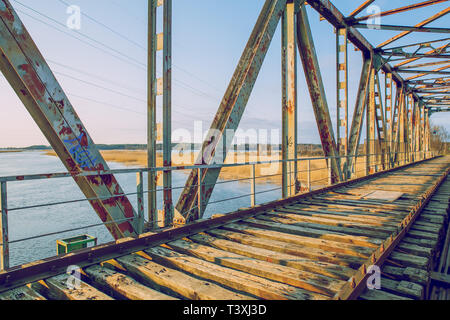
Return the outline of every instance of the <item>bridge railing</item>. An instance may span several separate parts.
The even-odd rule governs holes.
[[[214,205],[246,198],[250,198],[250,206],[258,205],[257,196],[282,190],[282,186],[258,191],[257,187],[261,185],[277,185],[282,174],[278,168],[271,173],[263,174],[261,169],[265,166],[279,166],[283,163],[288,163],[287,181],[295,181],[295,184],[287,187],[295,188],[295,194],[309,192],[315,189],[332,185],[331,171],[330,166],[331,157],[309,157],[286,160],[279,160],[238,163],[230,163],[218,165],[202,165],[163,167],[122,169],[75,174],[69,172],[0,177],[0,206],[1,212],[0,227],[0,271],[10,268],[10,245],[51,236],[58,236],[104,225],[111,223],[117,223],[128,221],[140,224],[142,231],[147,222],[144,217],[145,207],[144,195],[153,190],[144,190],[143,182],[144,174],[151,172],[156,173],[169,170],[174,171],[199,170],[206,169],[219,169],[247,167],[250,176],[228,179],[220,177],[219,181],[215,185],[222,185],[235,182],[250,183],[250,189],[248,193],[227,198],[223,198],[210,201],[208,205]],[[103,201],[124,196],[136,196],[136,200],[138,216],[120,221],[103,222],[99,223],[73,227],[68,229],[11,240],[9,238],[8,215],[14,212],[19,211],[99,200]],[[99,198],[87,198],[58,201],[12,208],[8,206],[8,183],[38,180],[47,180],[85,176],[112,175],[126,174],[136,174],[136,191]],[[349,174],[344,174],[344,181],[365,176],[374,173],[434,157],[433,152],[418,151],[420,152],[401,152],[385,154],[364,154],[356,156],[340,156],[341,170],[346,171],[345,164],[350,158],[354,158],[354,166],[348,170]],[[294,179],[290,179],[295,173],[293,163],[298,165],[297,175]],[[184,185],[171,188],[176,191],[183,189]],[[200,210],[204,212],[204,208],[195,207],[189,210]],[[207,184],[201,183],[200,188],[208,188]],[[200,191],[198,203],[203,204]],[[156,192],[163,192],[165,188],[158,188]],[[388,160],[396,158],[395,162]],[[260,174],[256,175],[259,167]],[[266,197],[264,202],[268,202]],[[266,183],[257,183],[261,181]]]

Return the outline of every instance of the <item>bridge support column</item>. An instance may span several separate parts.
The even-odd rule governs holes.
[[[356,168],[358,152],[363,123],[364,114],[367,102],[369,81],[370,77],[372,63],[372,59],[369,57],[363,56],[363,65],[359,85],[353,117],[351,128],[349,136],[349,145],[348,150],[349,156],[349,160],[345,167],[350,177],[353,171],[356,175]]]
[[[163,158],[163,167],[172,167],[172,154],[171,123],[172,117],[171,113],[172,81],[172,0],[149,0],[148,5],[149,9],[148,16],[148,113],[147,122],[148,140],[147,144],[148,158],[148,168],[157,167],[156,156],[156,141],[160,139],[157,132],[157,109],[156,96],[163,96],[162,116],[163,120],[162,126]],[[172,225],[174,216],[174,212],[172,194],[172,172],[166,169],[163,173],[163,210],[158,213],[157,206],[157,176],[155,172],[149,172],[148,179],[148,215],[150,228],[161,227]],[[163,76],[159,79],[156,78],[157,61],[156,60],[156,52],[163,50]],[[157,35],[157,8],[163,5],[163,32]]]
[[[282,161],[282,198],[294,196],[297,192],[296,188],[298,175],[298,166],[297,162],[292,160],[297,158],[297,123],[298,119],[297,108],[297,59],[295,31],[296,13],[297,9],[293,1],[287,3],[282,19]]]
[[[375,144],[375,114],[376,110],[375,105],[375,69],[371,67],[369,82],[369,87],[368,100],[366,112],[366,127],[367,131],[366,136],[366,171],[369,175],[375,173],[376,162],[377,160]]]
[[[164,14],[163,21],[164,25],[163,29],[164,35],[163,46],[163,167],[172,167],[172,128],[171,124],[172,120],[172,0],[164,0]],[[172,195],[172,171],[168,170],[163,172],[163,181],[164,189],[163,193],[164,203],[164,213],[165,217],[164,222],[164,226],[172,225],[174,220],[174,209]]]
[[[148,96],[147,115],[147,164],[148,168],[157,167],[156,158],[156,142],[157,138],[156,107],[157,82],[156,75],[156,67],[157,37],[157,0],[149,0],[148,3],[148,78],[148,87],[147,92]],[[157,209],[157,173],[150,171],[148,173],[148,221],[150,229],[153,229],[157,227],[158,216]]]
[[[319,132],[325,157],[331,157],[332,179],[334,183],[342,180],[342,175],[340,165],[340,161],[333,130],[333,127],[327,102],[321,74],[317,57],[314,43],[305,6],[302,5],[297,16],[297,41],[306,79],[308,86]]]
[[[347,156],[348,156],[348,35],[346,27],[340,29],[336,29],[336,89],[337,113],[336,117],[337,123],[336,137],[337,141],[337,147],[339,155],[346,156],[347,158],[340,164],[344,163],[344,168],[346,168],[349,160]],[[346,180],[350,178],[349,171],[344,169],[343,171],[344,179]]]
[[[7,186],[6,182],[1,182],[0,187],[0,242],[1,240],[0,247],[0,271],[5,270],[9,268],[9,238],[8,234],[9,232],[8,228],[7,195]]]

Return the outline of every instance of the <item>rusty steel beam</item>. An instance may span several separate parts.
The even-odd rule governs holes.
[[[353,170],[353,166],[356,165],[355,157],[358,155],[358,149],[360,141],[363,123],[363,119],[367,101],[368,95],[368,89],[370,77],[371,68],[372,64],[372,59],[364,58],[361,74],[357,95],[356,100],[355,108],[353,114],[353,118],[349,136],[349,144],[348,149],[349,159],[346,165],[346,171],[349,176]]]
[[[375,102],[375,69],[372,67],[370,71],[369,79],[368,94],[368,101],[366,109],[366,156],[365,154],[366,162],[366,174],[372,174],[376,171],[375,169],[376,159],[375,155],[376,151],[375,146],[375,115],[376,111]]]
[[[386,166],[387,161],[386,157],[387,151],[387,131],[386,114],[386,110],[383,105],[382,96],[381,91],[382,93],[381,85],[378,72],[375,75],[376,85],[375,90],[376,88],[375,111],[375,117],[376,125],[378,136],[378,141],[379,147],[381,151],[381,164],[384,170]]]
[[[450,12],[450,7],[448,7],[429,18],[415,25],[415,27],[422,27],[444,16]],[[411,33],[413,31],[405,31],[385,41],[376,47],[381,48],[393,42],[398,40]]]
[[[328,0],[309,0],[308,3],[313,8],[336,28],[347,28],[348,32],[348,40],[356,46],[360,50],[361,50],[365,57],[373,56],[374,61],[380,60],[382,70],[387,73],[392,73],[393,80],[397,83],[409,88],[403,79],[386,61],[374,48],[357,29],[348,25],[346,21],[346,17]],[[415,94],[416,99],[420,98]]]
[[[196,163],[205,164],[211,164],[216,156],[223,161],[231,145],[233,138],[246,106],[277,26],[286,6],[287,0],[266,0],[246,47],[242,55],[206,138],[202,146],[202,150]],[[198,170],[193,170],[190,174],[176,206],[176,223],[185,223],[191,219],[195,219],[195,208],[199,189]],[[205,207],[208,203],[220,173],[220,169],[204,170],[202,184],[207,185],[203,198]],[[303,5],[304,0],[298,2]]]
[[[340,165],[339,156],[333,131],[333,127],[329,111],[319,65],[308,19],[306,8],[302,6],[297,15],[297,42],[311,98],[313,108],[315,115],[325,157],[331,157],[331,182],[334,183],[342,180],[343,178]]]
[[[297,159],[297,124],[298,120],[297,105],[297,59],[295,30],[296,14],[299,8],[292,2],[286,4],[286,9],[282,18],[282,160],[287,160],[282,163],[282,197],[285,198],[293,196],[297,193],[297,184],[298,166],[297,161],[286,161]]]
[[[9,251],[9,237],[8,218],[7,195],[7,182],[1,182],[0,185],[0,242],[1,240],[0,247],[0,272],[9,269],[10,265],[9,261],[10,256]]]
[[[336,107],[337,114],[336,118],[337,122],[337,127],[336,131],[337,135],[337,146],[339,154],[347,156],[348,154],[348,100],[349,96],[348,83],[348,52],[347,29],[336,29],[336,95],[337,109]]]
[[[348,21],[352,24],[361,21],[367,20],[374,17],[382,17],[412,10],[425,7],[432,5],[437,4],[444,2],[446,2],[449,0],[429,0],[419,3],[413,4],[406,6],[390,10],[375,14],[365,16],[356,18],[350,20]]]
[[[156,106],[157,84],[156,72],[157,36],[157,5],[158,0],[148,0],[148,68],[148,77],[147,81],[148,85],[147,94],[147,166],[150,168],[157,167],[156,156],[157,126]],[[158,216],[157,211],[157,175],[151,170],[148,174],[148,222],[150,229],[157,227]]]
[[[437,33],[450,33],[450,29],[449,28],[445,28],[423,27],[415,27],[409,26],[391,25],[379,24],[359,23],[355,23],[357,24],[352,24],[353,27],[363,29],[377,29],[381,30],[402,31],[414,32]]]
[[[448,63],[448,61],[439,61],[435,62],[431,62],[419,64],[412,65],[404,67],[397,68],[393,68],[398,71],[399,71],[411,69],[427,66],[433,66]],[[449,57],[450,59],[450,56]]]
[[[163,3],[163,166],[167,168],[172,166],[172,0],[164,0]],[[164,215],[163,222],[164,226],[172,225],[174,218],[174,209],[172,195],[172,170],[167,170],[163,172],[163,189]]]
[[[347,19],[352,19],[357,15],[360,13],[375,1],[376,0],[367,0],[363,3],[356,9],[351,13]]]
[[[0,0],[0,69],[55,151],[69,172],[76,174],[83,172],[108,171],[108,167],[78,116],[22,22],[8,0]],[[108,199],[108,197],[124,193],[113,175],[100,175],[91,177],[74,177],[75,181],[88,199],[103,198],[107,200],[92,200],[90,203],[103,222],[107,223],[106,227],[115,239],[136,235],[138,218],[128,198],[124,196]]]
[[[405,80],[409,81],[425,76],[433,74],[450,74],[450,72],[448,72],[442,71],[450,68],[450,65],[448,65],[432,70],[428,71],[420,70],[403,70],[400,72],[407,73],[419,73],[419,74],[408,78]]]
[[[450,43],[448,43],[436,48],[435,48],[422,54],[410,54],[415,56],[411,58],[406,54],[401,54],[404,56],[409,59],[406,60],[399,63],[395,65],[395,68],[397,68],[410,63],[418,60],[422,58],[428,58],[432,57],[439,58],[449,58],[450,56],[448,55],[444,55],[441,53],[445,53],[448,46],[449,48],[450,44]]]

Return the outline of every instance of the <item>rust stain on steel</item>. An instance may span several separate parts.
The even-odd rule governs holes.
[[[216,149],[219,141],[223,140],[224,132],[229,129],[235,131],[238,126],[264,59],[273,37],[273,35],[286,5],[286,0],[278,0],[272,1],[268,0],[266,1],[248,42],[224,96],[211,126],[211,129],[202,146],[202,150],[210,149],[205,158],[202,153],[196,163],[204,163],[208,164],[212,162],[216,155]],[[198,178],[198,174],[197,170],[193,170],[190,174],[184,189],[181,194],[176,207],[179,212],[186,217],[195,205],[197,200],[198,187],[196,187]],[[220,173],[220,169],[209,170],[205,170],[203,181],[206,185],[211,185],[211,193],[217,180]],[[208,144],[212,136],[216,130],[220,132],[220,136],[213,140],[212,144]],[[232,139],[227,138],[224,142],[228,152]],[[208,191],[203,200],[206,208],[210,195]]]
[[[14,83],[14,88],[28,110],[68,170],[74,175],[86,171],[104,171],[108,168],[106,164],[50,69],[8,0],[1,0],[0,5],[0,34],[1,32],[0,44],[4,65],[1,70],[10,83]],[[73,177],[87,198],[104,198],[123,193],[116,179],[111,175],[104,175],[96,179],[81,177]],[[112,201],[95,201],[91,202],[94,209],[102,220],[110,222],[136,217],[132,206],[126,197]],[[106,226],[113,236],[117,238],[135,235],[134,227],[129,221],[120,225],[113,223]]]
[[[331,118],[329,112],[324,89],[322,79],[313,41],[308,18],[305,7],[302,6],[297,15],[297,42],[308,86],[315,115],[324,152],[326,157],[331,157],[331,169],[333,183],[341,180],[342,176],[339,161],[337,158],[338,154],[333,132]]]
[[[24,64],[19,66],[19,70],[22,70],[24,73],[24,81],[34,98],[42,101],[44,93],[45,93],[45,87],[34,71],[34,69],[28,64]]]
[[[12,12],[12,7],[9,2],[2,0],[1,2],[5,8],[5,10],[2,10],[1,6],[0,9],[0,16],[10,22],[14,22],[14,16]]]

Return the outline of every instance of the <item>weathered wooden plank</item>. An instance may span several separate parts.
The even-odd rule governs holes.
[[[427,258],[427,259],[431,259],[434,253],[434,250],[430,248],[425,247],[407,243],[403,242],[402,242],[396,247],[400,250],[404,252]]]
[[[143,285],[126,275],[117,271],[97,265],[85,269],[85,271],[91,281],[101,288],[101,290],[112,296],[116,296],[132,300],[177,300],[175,298],[152,289]]]
[[[304,236],[311,237],[340,242],[348,243],[363,246],[370,246],[375,247],[382,242],[378,239],[373,239],[369,237],[361,236],[353,236],[342,233],[325,230],[322,230],[304,227],[292,225],[288,225],[257,219],[248,219],[243,222],[248,225],[270,230],[291,234]]]
[[[189,273],[194,275],[223,285],[236,290],[247,293],[262,299],[279,300],[307,300],[312,298],[310,294],[305,294],[305,291],[298,288],[252,275],[247,273],[217,265],[198,258],[161,247],[156,247],[145,251],[151,258],[157,262]]]
[[[431,272],[431,274],[430,276],[431,280],[443,285],[448,286],[450,286],[450,275],[436,272]]]
[[[319,198],[315,200],[328,204],[331,204],[332,206],[343,205],[356,207],[361,208],[365,208],[376,209],[380,207],[380,205],[372,204],[371,204],[367,202],[358,201],[346,200],[332,200],[325,198]],[[383,210],[390,210],[400,212],[400,211],[407,212],[408,212],[408,207],[404,206],[399,206],[383,204]]]
[[[425,226],[420,224],[414,223],[411,229],[411,230],[415,230],[423,232],[426,232],[438,235],[438,237],[441,232],[441,228],[432,226]]]
[[[216,249],[208,246],[182,240],[178,240],[168,243],[170,247],[220,265],[249,273],[258,276],[288,284],[296,287],[301,288],[314,294],[325,295],[331,297],[341,288],[344,282],[315,274],[301,271],[293,268],[281,266],[264,261],[250,258],[221,250]],[[198,235],[193,238],[198,240]]]
[[[385,278],[386,277],[381,277],[381,286],[383,289],[396,295],[402,295],[410,298],[417,299],[423,299],[424,295],[424,290],[423,286],[415,283],[402,280],[403,281],[397,281]]]
[[[428,272],[424,270],[410,267],[402,268],[386,265],[381,269],[385,274],[393,276],[398,280],[404,280],[420,284],[426,286],[429,280],[428,278],[429,276]]]
[[[233,241],[223,240],[227,238],[224,234],[228,231],[223,230],[218,232],[212,229],[208,234],[215,237],[210,237],[201,240],[201,243],[213,246],[218,249],[227,251],[252,258],[298,269],[303,271],[310,272],[342,280],[348,280],[350,277],[353,269],[347,268],[329,263],[308,259],[302,258],[298,256],[270,250],[267,246],[252,246]]]
[[[389,258],[391,260],[395,262],[397,262],[405,266],[406,267],[408,266],[417,268],[425,270],[428,270],[430,266],[430,262],[429,259],[422,257],[416,256],[409,254],[405,254],[394,251]]]
[[[265,215],[270,216],[289,219],[295,222],[302,222],[318,224],[333,226],[344,227],[348,227],[368,230],[370,231],[391,233],[396,230],[397,224],[394,228],[394,224],[390,225],[385,223],[377,223],[373,218],[371,222],[367,221],[355,220],[350,218],[346,218],[348,219],[336,217],[335,219],[331,219],[327,217],[311,216],[296,214],[292,214],[281,212],[277,210],[272,212],[266,212]]]
[[[38,291],[42,295],[53,300],[114,300],[113,298],[107,295],[83,281],[82,280],[72,281],[69,279],[70,275],[66,274],[61,275],[44,280],[31,284],[31,289]],[[69,282],[71,286],[68,285]]]
[[[336,265],[335,268],[346,267],[356,269],[363,263],[364,259],[362,258],[335,253],[324,250],[311,247],[306,247],[300,244],[296,244],[297,239],[289,239],[289,237],[296,237],[295,235],[291,235],[268,230],[264,232],[264,237],[251,236],[251,234],[259,235],[259,232],[253,233],[251,229],[246,229],[250,235],[235,236],[228,237],[231,240],[236,241],[256,247],[263,248],[277,252],[281,252],[299,257],[315,260]],[[239,231],[227,224],[226,229],[228,230],[235,231]]]
[[[365,300],[378,300],[382,301],[401,300],[412,300],[412,299],[405,297],[397,295],[391,294],[393,293],[386,292],[382,290],[367,290],[359,297]]]
[[[245,300],[250,298],[250,297],[228,290],[208,281],[197,279],[179,271],[168,268],[144,258],[136,254],[120,257],[116,260],[135,278],[156,290],[172,295],[174,294],[192,300]]]
[[[408,235],[409,237],[421,239],[427,239],[437,241],[439,240],[439,235],[434,233],[426,232],[415,230],[412,227],[410,231],[409,229]]]
[[[433,240],[416,238],[410,237],[408,235],[403,238],[402,242],[414,244],[417,244],[415,245],[431,248],[435,248],[437,244],[437,240]]]
[[[310,199],[306,199],[301,201],[303,202],[291,206],[299,207],[297,208],[303,209],[302,205],[303,206],[311,206],[309,205],[319,206],[327,210],[331,210],[354,211],[358,211],[365,214],[369,214],[372,213],[377,214],[390,215],[399,217],[403,217],[405,213],[401,212],[390,211],[385,209],[381,206],[373,208],[361,207],[357,207],[353,205],[348,205],[331,202],[327,202],[319,200]]]
[[[422,213],[420,216],[419,222],[420,221],[422,221],[429,222],[437,224],[442,225],[445,223],[445,217],[441,216],[433,215]]]
[[[47,300],[42,295],[27,286],[21,286],[23,287],[16,288],[0,294],[0,300],[7,300],[11,301],[18,300],[26,301],[41,300]]]
[[[276,212],[282,213],[316,217],[354,222],[359,222],[371,225],[383,225],[395,227],[401,220],[400,218],[396,219],[385,215],[366,215],[359,213],[339,212],[335,212],[323,210],[299,210],[283,207],[277,207]]]
[[[240,241],[244,238],[245,241],[245,234],[253,235],[258,237],[281,241],[301,245],[299,246],[314,248],[322,250],[326,252],[330,252],[353,256],[361,258],[366,258],[373,253],[373,247],[369,247],[334,241],[301,236],[261,229],[240,224],[229,224],[223,227],[225,229],[239,232],[238,234],[225,231],[224,230],[216,229],[209,231],[211,233],[220,234],[233,240]]]
[[[259,215],[251,220],[265,220],[265,221],[281,223],[281,224],[293,226],[304,227],[308,228],[328,231],[340,233],[351,235],[362,236],[367,236],[372,238],[381,239],[385,239],[391,234],[388,232],[384,232],[380,231],[378,232],[367,230],[363,230],[359,225],[357,226],[343,223],[344,227],[330,225],[326,225],[318,223],[298,222],[286,219],[279,217],[264,215]]]

